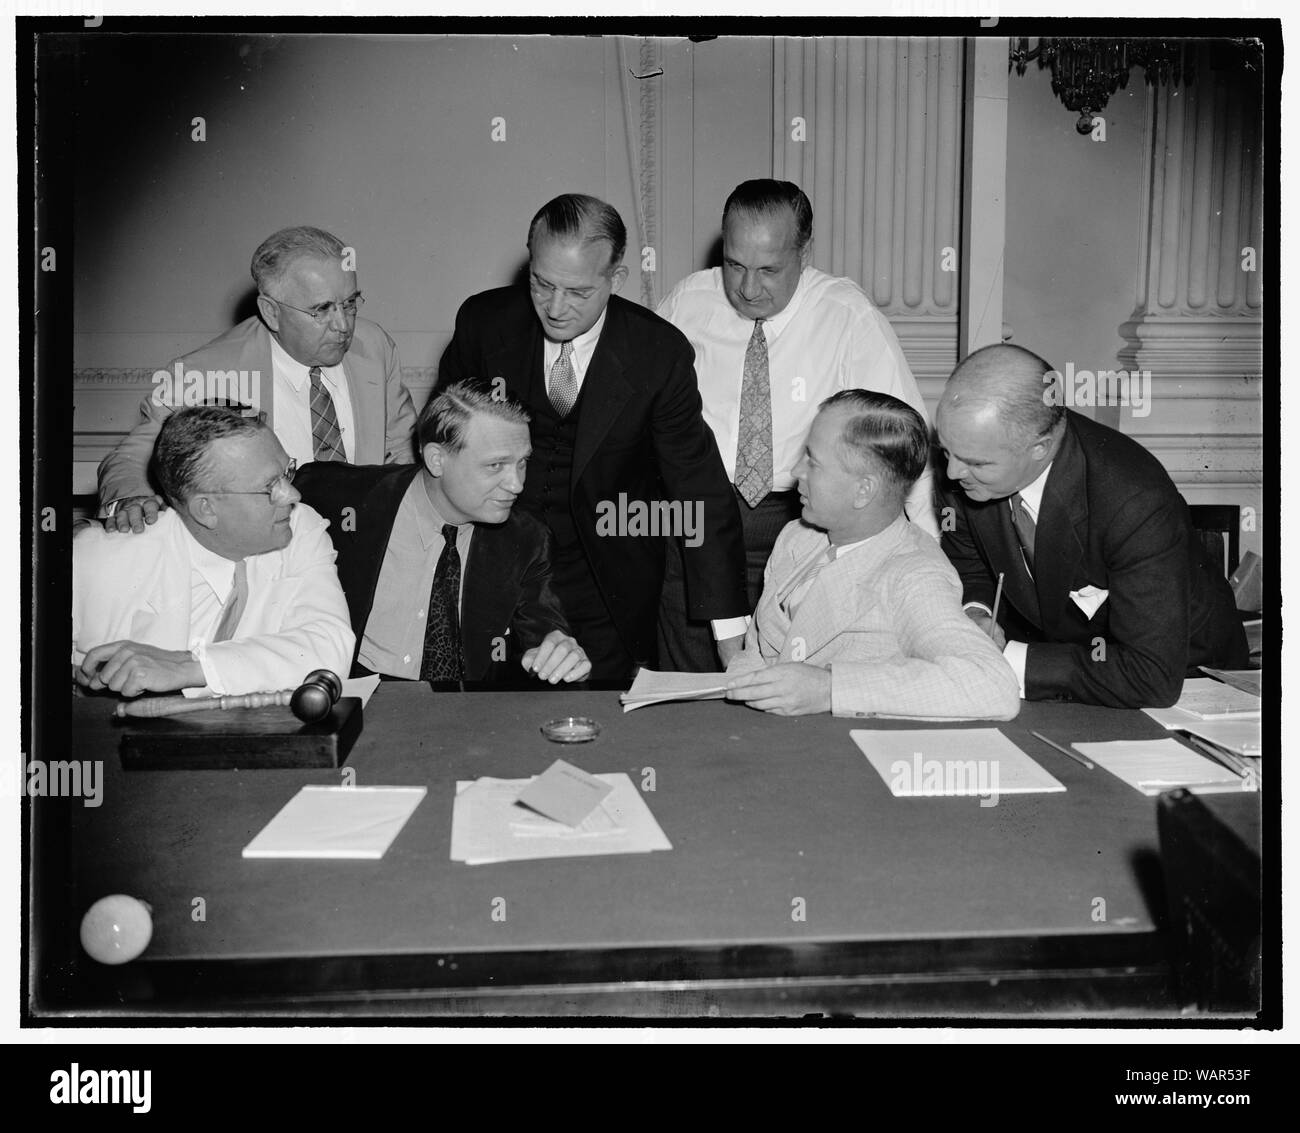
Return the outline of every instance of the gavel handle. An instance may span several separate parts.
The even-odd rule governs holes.
[[[115,707],[114,714],[117,718],[135,717],[142,718],[170,717],[195,712],[219,709],[224,710],[290,705],[295,690],[289,689],[272,692],[259,692],[240,695],[190,699],[170,697],[153,697],[121,702]]]

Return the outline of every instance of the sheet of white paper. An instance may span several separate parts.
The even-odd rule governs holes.
[[[379,674],[373,674],[369,676],[347,679],[342,682],[342,697],[360,697],[363,709],[380,682]]]
[[[521,790],[533,780],[484,778],[458,782],[453,812],[450,859],[472,865],[515,860],[672,850],[672,846],[629,777],[624,772],[596,775],[614,789],[577,828],[548,819],[514,803]]]
[[[1073,747],[1103,768],[1146,795],[1155,795],[1182,785],[1199,792],[1240,791],[1258,786],[1254,780],[1247,780],[1171,738],[1154,740],[1094,742],[1073,743]]]
[[[1220,719],[1222,720],[1197,721],[1182,725],[1182,729],[1203,738],[1240,756],[1258,757],[1262,755],[1261,722],[1257,720]]]
[[[1258,718],[1261,706],[1259,697],[1213,679],[1207,677],[1186,679],[1179,699],[1174,707],[1194,714],[1203,719],[1234,716]]]
[[[994,727],[969,729],[853,730],[849,733],[895,797],[967,797],[994,798],[998,795],[1065,791],[1066,787]]]
[[[725,691],[729,679],[725,673],[660,672],[642,668],[638,671],[631,688],[620,697],[625,713],[648,704],[676,700],[715,699],[725,698]]]
[[[427,792],[426,787],[344,787],[311,785],[303,787],[241,852],[244,858],[300,858],[381,859]]]

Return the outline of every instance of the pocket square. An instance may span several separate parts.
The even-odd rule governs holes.
[[[1108,590],[1089,585],[1075,591],[1070,591],[1070,598],[1090,621],[1096,612],[1107,599],[1109,594]]]

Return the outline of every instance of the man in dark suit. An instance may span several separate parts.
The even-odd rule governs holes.
[[[442,682],[517,681],[520,669],[550,683],[582,681],[591,664],[571,633],[551,585],[549,534],[537,520],[512,508],[523,487],[530,446],[527,413],[516,400],[498,396],[484,383],[463,382],[446,387],[430,400],[416,425],[422,464],[357,467],[335,462],[317,462],[299,470],[294,485],[330,523],[339,573],[357,641],[354,672]]]
[[[439,386],[473,376],[496,383],[523,401],[532,416],[532,454],[519,507],[545,522],[555,538],[554,585],[574,632],[592,659],[594,680],[625,681],[639,665],[653,664],[666,537],[682,537],[690,617],[713,620],[723,664],[741,647],[747,611],[744,551],[738,509],[712,434],[703,421],[690,344],[679,331],[650,311],[614,296],[629,271],[622,263],[627,234],[616,210],[591,196],[564,195],[543,206],[529,227],[529,284],[485,292],[467,299],[457,315],[455,333],[441,360]]]
[[[967,613],[1003,648],[1027,699],[1059,699],[1119,707],[1165,707],[1177,701],[1184,677],[1200,664],[1240,669],[1249,656],[1231,590],[1195,535],[1186,505],[1159,461],[1132,439],[1064,408],[1056,374],[1043,359],[1019,347],[1002,344],[979,349],[958,365],[944,389],[935,422],[948,476],[940,525],[944,549],[962,577]],[[991,616],[999,574],[1005,577],[997,626]]]

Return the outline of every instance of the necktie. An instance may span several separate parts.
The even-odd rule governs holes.
[[[459,611],[461,564],[456,544],[457,528],[451,524],[442,527],[444,546],[436,567],[429,600],[424,649],[420,673],[420,680],[461,680],[463,672]]]
[[[1025,510],[1024,501],[1019,493],[1015,493],[1010,498],[1011,503],[1012,521],[1021,545],[1027,567],[1032,575],[1034,568],[1034,557],[1036,525]]]
[[[240,560],[236,565],[232,588],[223,606],[221,615],[212,639],[214,643],[228,640],[233,637],[248,598],[248,592],[246,560]]]
[[[773,455],[771,399],[767,343],[762,327],[762,320],[757,320],[746,351],[741,393],[735,478],[736,487],[752,509],[771,491],[773,480]]]
[[[573,348],[572,340],[562,343],[560,355],[552,366],[550,374],[549,397],[554,408],[561,418],[566,417],[576,403],[578,392],[576,376],[571,359]]]
[[[836,547],[832,545],[799,574],[789,589],[782,604],[788,616],[793,619],[799,607],[811,591],[821,571],[836,559]]]
[[[314,456],[317,461],[347,461],[334,404],[331,397],[322,380],[322,371],[320,367],[312,367],[309,371],[311,391],[310,403]]]

